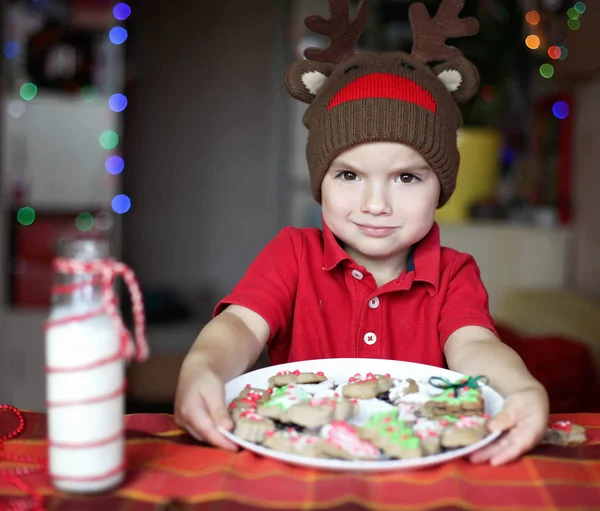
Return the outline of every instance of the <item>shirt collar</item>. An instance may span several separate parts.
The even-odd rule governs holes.
[[[435,294],[438,290],[440,274],[440,261],[441,253],[439,225],[435,222],[427,235],[421,240],[415,244],[408,257],[406,267],[406,273],[414,272],[413,281],[420,281],[429,283],[432,287],[430,294]],[[323,219],[322,223],[324,244],[323,261],[323,269],[329,271],[334,268],[343,261],[352,261],[351,257],[346,253]]]

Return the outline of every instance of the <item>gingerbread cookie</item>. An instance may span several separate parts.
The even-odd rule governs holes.
[[[302,403],[293,406],[289,408],[280,420],[293,423],[309,429],[313,429],[321,427],[332,422],[348,420],[355,412],[356,404],[349,400],[345,399],[326,398],[314,398]]]
[[[389,399],[391,403],[396,404],[409,394],[414,394],[419,392],[419,386],[415,380],[411,378],[404,380],[394,380],[394,385],[389,391]]]
[[[321,372],[314,373],[312,372],[303,373],[297,370],[295,371],[285,371],[279,372],[274,376],[270,377],[268,381],[270,388],[275,387],[281,387],[293,384],[307,384],[323,382],[327,380],[326,376]]]
[[[267,432],[274,429],[275,425],[273,421],[258,414],[253,409],[247,409],[241,411],[235,420],[235,428],[233,434],[245,440],[256,443],[262,443],[264,440]]]
[[[444,389],[441,394],[431,397],[425,406],[426,414],[431,417],[449,415],[461,416],[464,415],[482,415],[484,412],[484,401],[477,380],[482,377],[472,378],[462,378],[453,383],[438,377],[432,377],[429,382],[442,382],[440,386]]]
[[[301,389],[293,385],[289,385],[274,389],[269,400],[257,407],[257,412],[263,416],[271,419],[283,421],[285,420],[287,410],[293,406],[301,403],[310,399],[310,395]]]
[[[358,373],[349,379],[348,383],[342,387],[342,395],[348,398],[367,399],[374,398],[389,391],[393,385],[393,382],[389,374],[383,375],[375,375],[372,373],[367,373],[363,378],[361,374]]]
[[[239,414],[245,410],[256,410],[258,406],[270,400],[271,394],[271,390],[268,390],[253,388],[248,384],[240,393],[238,397],[229,404],[233,417],[236,418]]]
[[[299,433],[292,429],[283,431],[270,431],[266,433],[265,438],[263,442],[263,446],[267,447],[280,452],[318,458],[325,457],[320,448],[320,438]]]
[[[544,443],[562,446],[577,445],[584,443],[587,441],[585,428],[569,421],[557,421],[549,425],[543,440]]]
[[[354,428],[346,422],[340,421],[325,425],[321,431],[321,439],[320,446],[321,452],[331,457],[349,460],[376,460],[380,458],[381,453],[374,445],[367,441],[360,438]]]
[[[421,441],[424,456],[427,456],[437,454],[441,451],[441,436],[444,430],[450,425],[450,421],[445,419],[437,420],[433,420],[424,418],[420,418],[412,425],[413,432]]]
[[[421,457],[423,454],[420,439],[414,435],[412,429],[405,423],[398,419],[398,415],[396,411],[394,412],[385,412],[374,415],[369,421],[358,429],[358,433],[363,439],[367,440],[380,449],[385,454],[391,458],[407,459]]]
[[[487,434],[487,422],[489,418],[486,414],[482,416],[462,416],[455,422],[444,429],[441,436],[441,443],[442,447],[450,449],[458,448],[467,446],[482,440]]]

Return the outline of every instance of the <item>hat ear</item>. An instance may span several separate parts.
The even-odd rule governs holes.
[[[476,66],[464,57],[459,57],[447,61],[432,68],[437,77],[442,81],[457,103],[464,103],[470,100],[478,91],[480,79],[478,70]]]
[[[306,60],[302,60],[294,63],[289,67],[285,75],[285,84],[290,94],[296,99],[310,104],[316,96],[321,88],[335,68],[335,64]]]

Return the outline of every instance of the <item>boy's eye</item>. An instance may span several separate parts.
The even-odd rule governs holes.
[[[357,179],[357,175],[355,173],[348,171],[343,171],[338,174],[338,175],[342,180],[347,181],[353,181]]]
[[[419,180],[417,177],[412,174],[405,173],[398,176],[398,180],[403,183],[406,184],[410,184]]]

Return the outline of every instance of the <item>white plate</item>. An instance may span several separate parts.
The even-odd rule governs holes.
[[[433,376],[441,376],[452,381],[463,376],[459,373],[444,369],[426,365],[392,360],[370,359],[360,359],[329,359],[311,360],[268,367],[241,375],[226,384],[226,401],[229,405],[249,383],[254,388],[268,388],[268,378],[280,371],[287,371],[315,372],[322,371],[328,378],[340,383],[346,383],[348,378],[357,373],[389,374],[397,378],[412,378],[416,380],[425,380]],[[454,450],[435,455],[415,459],[380,461],[351,461],[332,459],[321,459],[283,453],[246,441],[221,428],[223,434],[238,445],[255,453],[292,464],[314,468],[339,471],[386,471],[426,467],[462,457],[480,449],[499,437],[498,433],[490,434],[480,441],[467,447]],[[503,399],[496,391],[486,385],[482,385],[482,392],[485,403],[485,413],[492,417],[502,409]]]

